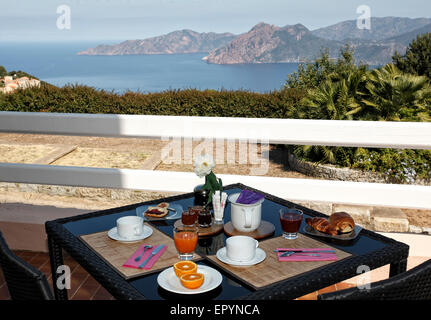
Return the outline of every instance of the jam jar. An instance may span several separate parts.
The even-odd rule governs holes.
[[[187,211],[183,211],[181,220],[182,224],[188,226],[195,225],[198,220],[198,216],[199,212],[203,210],[203,206],[192,206],[194,207],[189,207]]]
[[[199,227],[206,228],[211,226],[212,224],[212,215],[209,209],[207,208],[202,210],[201,210],[198,215],[198,221]]]

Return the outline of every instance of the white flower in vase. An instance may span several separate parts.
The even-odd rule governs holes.
[[[201,178],[206,176],[210,174],[212,170],[215,166],[215,164],[214,160],[212,156],[208,154],[204,154],[206,155],[199,156],[195,158],[194,163],[194,170],[197,175]]]
[[[194,173],[201,178],[205,177],[205,183],[202,188],[202,189],[210,191],[208,199],[208,204],[212,202],[212,195],[218,190],[222,191],[222,180],[216,177],[212,170],[215,166],[214,160],[212,156],[207,154],[200,156],[196,157],[194,161]]]

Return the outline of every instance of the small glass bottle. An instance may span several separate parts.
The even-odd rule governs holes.
[[[194,205],[197,206],[203,206],[207,204],[208,202],[210,190],[202,189],[203,185],[199,185],[194,188]]]

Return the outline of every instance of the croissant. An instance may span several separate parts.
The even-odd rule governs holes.
[[[355,225],[355,223],[353,219],[348,213],[344,212],[334,212],[329,218],[329,223],[334,227],[337,232],[342,233],[346,233],[350,232],[354,229]]]
[[[316,230],[330,235],[337,235],[337,231],[330,223],[327,219],[318,217],[313,217],[315,218],[306,218],[306,223],[312,227]]]

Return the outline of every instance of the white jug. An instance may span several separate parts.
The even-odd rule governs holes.
[[[261,222],[261,205],[265,199],[263,198],[255,203],[251,204],[247,204],[235,203],[241,193],[236,193],[229,196],[228,199],[231,204],[231,221],[233,226],[237,231],[244,232],[252,232],[256,230],[259,226]]]

